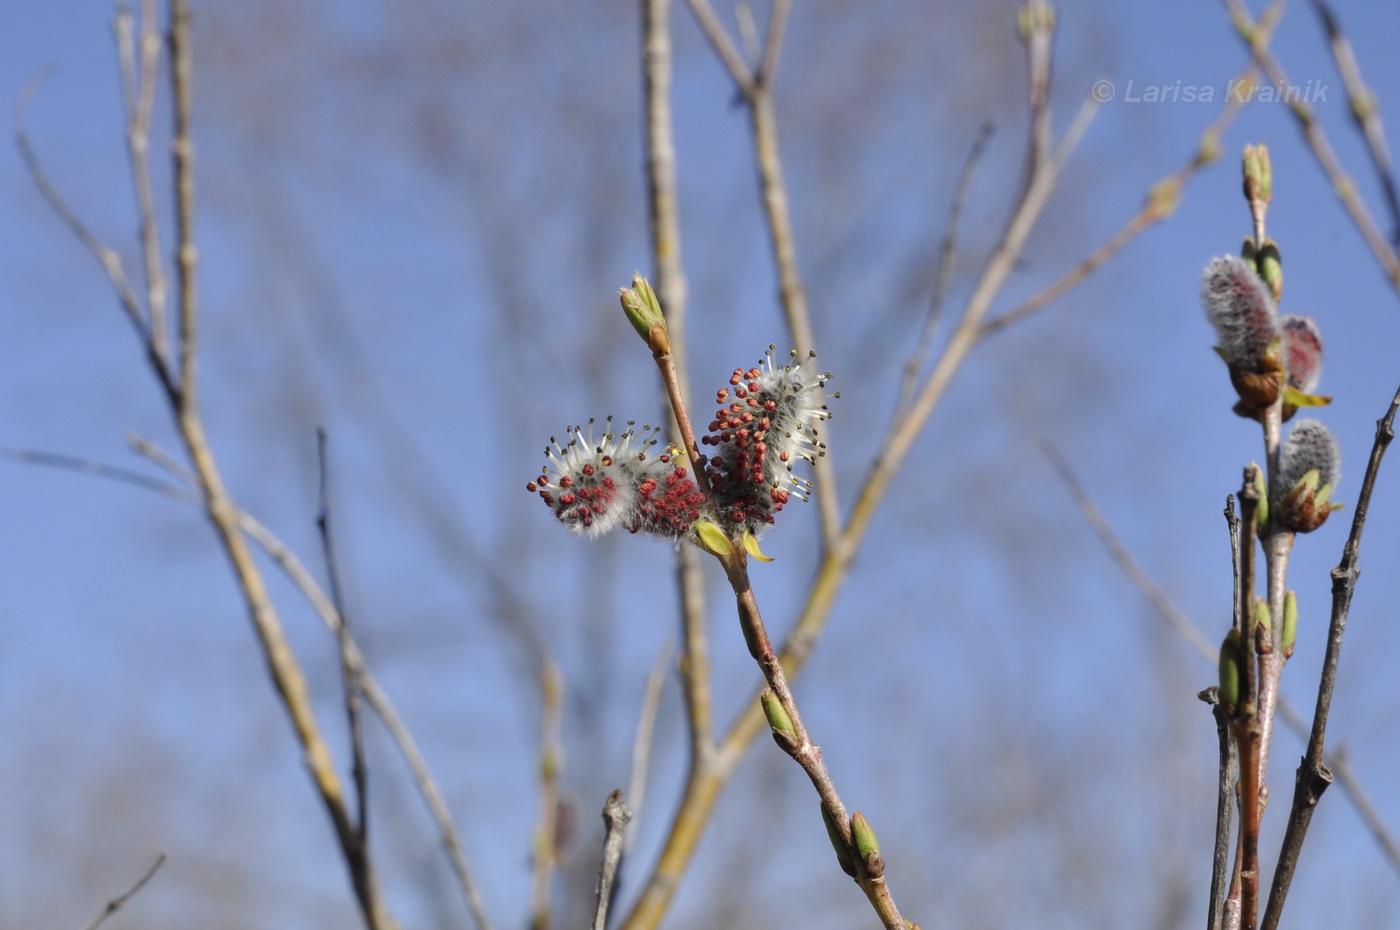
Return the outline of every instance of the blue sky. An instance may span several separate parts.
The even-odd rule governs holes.
[[[367,654],[442,778],[499,926],[525,914],[537,706],[502,615],[518,606],[561,661],[569,684],[568,789],[584,832],[572,854],[577,876],[591,873],[597,807],[624,776],[642,680],[675,625],[667,548],[632,539],[577,543],[524,490],[548,436],[590,416],[659,417],[651,364],[614,306],[614,290],[647,264],[635,20],[630,6],[302,3],[196,7],[205,416],[232,492],[318,569],[314,426],[329,430],[350,599]],[[1267,142],[1277,180],[1268,226],[1285,255],[1285,311],[1315,316],[1327,343],[1325,419],[1343,444],[1342,501],[1353,502],[1376,421],[1400,381],[1400,307],[1281,106],[1245,110],[1174,216],[1064,300],[977,350],[934,415],[859,556],[797,695],[849,804],[867,811],[888,847],[895,893],[924,924],[961,924],[974,901],[989,925],[1088,926],[1163,920],[1179,887],[1188,924],[1203,906],[1215,730],[1193,695],[1214,673],[1168,633],[1109,561],[1037,449],[1052,437],[1146,570],[1213,639],[1225,630],[1230,581],[1221,505],[1260,442],[1233,402],[1198,303],[1199,270],[1249,232],[1235,164],[1242,143]],[[172,860],[122,920],[297,927],[354,919],[344,877],[212,534],[190,507],[92,477],[0,461],[0,925],[84,921],[164,848]],[[822,359],[842,394],[828,434],[843,508],[869,466],[920,323],[957,168],[984,117],[998,126],[969,197],[948,313],[962,306],[1017,186],[1025,125],[1011,5],[967,9],[894,2],[852,8],[834,1],[795,9],[777,90],[799,251]],[[1114,85],[996,307],[1032,294],[1119,227],[1152,183],[1185,161],[1245,59],[1217,4],[1061,6],[1054,101],[1058,132],[1097,79]],[[0,161],[0,442],[159,472],[126,451],[128,431],[177,449],[168,417],[99,270],[44,206],[13,152]],[[697,402],[771,343],[786,345],[756,199],[744,115],[688,13],[675,11],[677,138]],[[49,2],[0,14],[0,86],[14,95],[40,67],[57,65],[30,103],[29,131],[54,181],[97,234],[135,256],[107,5]],[[833,872],[801,773],[761,742],[724,800],[676,906],[674,927],[709,926],[728,887],[754,922],[801,894],[805,920],[867,920],[860,896]],[[1377,488],[1329,738],[1346,751],[1388,824],[1398,827],[1393,657],[1399,644],[1387,595],[1400,563],[1400,510],[1389,466]],[[1296,922],[1400,928],[1400,884],[1336,788],[1324,798],[1296,886]],[[382,734],[370,734],[388,900],[406,925],[465,926],[426,820]],[[1327,86],[1318,115],[1384,229],[1391,228],[1312,10],[1294,5],[1274,45],[1295,83]],[[1347,510],[1297,547],[1291,576],[1305,619],[1284,687],[1301,708],[1312,704],[1330,581],[1349,522]],[[815,507],[785,510],[755,584],[771,626],[783,632],[800,606],[816,552]],[[682,778],[684,738],[671,684],[625,901],[654,854]],[[342,749],[334,646],[287,584],[272,583],[336,747]],[[1400,82],[1391,47],[1400,8],[1365,2],[1338,9],[1383,108]],[[736,712],[755,682],[717,577],[709,580],[719,720]],[[1274,849],[1298,743],[1279,737],[1265,849]],[[1213,88],[1215,102],[1148,102],[1148,88]],[[744,833],[754,823],[770,824],[757,854]],[[1014,894],[991,883],[1015,869]]]

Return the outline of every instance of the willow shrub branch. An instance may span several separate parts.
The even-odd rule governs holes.
[[[1297,771],[1292,805],[1263,923],[1264,930],[1276,930],[1295,870],[1298,857],[1317,803],[1333,777],[1323,760],[1325,734],[1347,620],[1360,569],[1358,565],[1361,540],[1376,479],[1382,459],[1394,436],[1394,419],[1400,407],[1400,390],[1397,390],[1386,413],[1377,423],[1377,431],[1355,508],[1351,530],[1344,546],[1341,560],[1332,573],[1332,608],[1314,715],[1305,755]]]

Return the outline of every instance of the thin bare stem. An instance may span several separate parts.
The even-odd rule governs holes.
[[[1203,660],[1213,664],[1217,659],[1217,651],[1197,626],[1149,579],[1106,522],[1085,491],[1083,499],[1074,495],[1083,513],[1120,568],[1172,628],[1197,650]],[[1324,767],[1332,770],[1393,868],[1400,874],[1400,845],[1376,813],[1364,791],[1351,773],[1349,766],[1339,753],[1323,753]],[[1242,520],[1233,514],[1233,495],[1227,499],[1226,514],[1231,526],[1231,545],[1235,579],[1236,629],[1242,629],[1241,605],[1245,601],[1242,592],[1247,591],[1240,562]],[[1280,694],[1276,714],[1291,731],[1306,743],[1309,737],[1309,727],[1286,699]],[[1082,485],[1069,470],[1069,488],[1083,490]]]
[[[352,636],[349,641],[349,657],[363,689],[366,703],[380,717],[409,768],[414,781],[440,831],[441,838],[478,930],[492,930],[478,891],[469,871],[453,819],[420,751],[386,693],[378,685]],[[0,447],[0,457],[27,464],[60,468],[141,488],[191,505],[202,506],[203,498],[197,491],[197,478],[156,445],[140,436],[129,437],[133,449],[173,475],[180,484],[162,481],[132,470],[67,455],[44,451]],[[311,573],[274,533],[249,513],[238,510],[239,526],[280,568],[304,596],[329,630],[338,636],[342,627],[340,615]]]
[[[529,926],[534,930],[547,930],[551,921],[550,891],[557,860],[557,835],[559,800],[559,776],[563,766],[562,729],[562,675],[556,663],[546,657],[541,673],[541,724],[539,774],[539,792],[534,840],[532,844],[533,856],[530,902],[531,917]]]
[[[127,2],[119,2],[114,27],[119,54],[126,115],[126,140],[139,217],[138,241],[140,245],[146,284],[146,308],[149,315],[149,351],[168,360],[168,340],[166,316],[166,284],[159,230],[150,171],[150,130],[161,41],[156,24],[155,0],[143,0],[139,36],[133,34],[132,13]]]
[[[1367,146],[1391,220],[1392,228],[1391,242],[1400,242],[1400,205],[1390,152],[1383,125],[1378,98],[1364,80],[1352,46],[1342,29],[1339,21],[1326,0],[1313,0],[1313,5],[1319,16],[1328,40],[1335,64],[1346,88],[1352,117]]]
[[[1314,714],[1305,755],[1297,770],[1293,801],[1263,923],[1264,930],[1276,930],[1299,856],[1316,804],[1334,777],[1323,760],[1324,741],[1341,649],[1351,602],[1360,572],[1358,565],[1360,544],[1378,471],[1385,452],[1394,437],[1393,424],[1400,402],[1398,389],[1386,413],[1377,423],[1376,436],[1356,504],[1351,530],[1338,565],[1332,572],[1332,610]]]
[[[377,881],[368,843],[368,811],[367,778],[360,707],[363,688],[357,666],[353,660],[351,646],[351,628],[332,531],[332,505],[329,463],[325,430],[319,428],[316,435],[319,470],[320,506],[316,522],[321,541],[331,598],[340,621],[337,639],[340,650],[343,691],[352,756],[352,778],[356,795],[356,846],[349,852],[353,879],[362,896],[371,897],[369,890]]]
[[[688,5],[706,37],[738,88],[741,95],[747,97],[753,92],[755,85],[753,73],[720,21],[708,0],[687,0]]]
[[[807,296],[798,266],[794,231],[779,147],[776,113],[769,74],[748,98],[749,108],[761,199],[769,233],[770,244],[779,282],[779,298],[787,327],[799,357],[805,358],[816,349]],[[827,549],[834,545],[840,530],[840,509],[833,463],[828,455],[814,459],[813,466],[823,543]]]
[[[1081,512],[1130,581],[1146,596],[1152,605],[1178,635],[1208,658],[1213,656],[1214,649],[1208,639],[1186,618],[1177,611],[1163,591],[1152,581],[1126,548],[1090,498],[1066,459],[1053,442],[1045,438],[1041,444],[1042,450],[1063,481]]]
[[[127,891],[108,902],[102,912],[93,920],[85,926],[82,930],[95,930],[111,916],[117,912],[152,879],[167,859],[166,853],[161,852],[154,862],[142,876]]]
[[[906,926],[893,900],[884,877],[884,862],[879,850],[863,859],[857,854],[851,821],[826,767],[820,750],[806,729],[782,665],[767,634],[749,578],[742,550],[734,550],[729,556],[719,558],[735,593],[740,623],[751,654],[759,666],[769,687],[781,706],[791,726],[791,735],[774,730],[780,746],[801,766],[816,790],[825,809],[830,815],[854,865],[855,879],[867,896],[884,926],[890,930],[905,930]]]
[[[987,120],[982,125],[964,161],[952,198],[943,238],[940,247],[932,294],[918,342],[906,363],[895,414],[896,419],[903,415],[914,390],[932,344],[943,305],[952,280],[956,261],[958,230],[964,205],[974,174],[993,132],[993,124]]]
[[[622,800],[622,793],[618,788],[609,794],[602,811],[605,828],[605,835],[598,882],[596,888],[596,899],[594,915],[591,925],[592,930],[605,930],[616,877],[619,869],[625,846],[625,840],[633,813]]]
[[[686,343],[687,286],[682,262],[671,89],[672,79],[672,50],[669,18],[670,0],[642,0],[643,75],[647,150],[648,209],[655,290],[666,321],[675,382],[680,396],[689,396]],[[675,566],[678,592],[680,596],[683,652],[681,659],[682,686],[690,740],[692,775],[709,766],[714,752],[703,573],[699,551],[687,546],[678,549]],[[697,485],[706,483],[703,465],[690,457]],[[676,437],[689,453],[690,445],[677,423]]]
[[[785,36],[787,20],[790,12],[791,0],[773,0],[767,35],[763,55],[754,74],[754,82],[758,87],[765,88],[770,86],[777,69]]]
[[[1238,771],[1238,760],[1225,713],[1217,701],[1213,688],[1202,692],[1203,699],[1208,694],[1216,724],[1219,741],[1219,766],[1216,827],[1212,859],[1212,874],[1208,913],[1208,930],[1222,930],[1225,918],[1225,900],[1227,892],[1227,873],[1230,867],[1230,837],[1235,798],[1234,789]]]
[[[1288,103],[1288,108],[1314,157],[1328,178],[1333,191],[1395,288],[1400,289],[1400,257],[1381,232],[1360,196],[1356,185],[1339,160],[1311,105],[1300,99]],[[1250,49],[1257,62],[1274,85],[1287,88],[1292,86],[1285,71],[1266,43],[1261,40],[1257,25],[1241,0],[1224,0],[1237,34]]]
[[[626,795],[631,801],[629,807],[633,818],[638,817],[643,807],[656,718],[672,650],[671,643],[665,643],[659,653],[647,678],[632,750],[632,762]],[[626,845],[630,847],[635,831],[634,827],[627,830]]]
[[[180,378],[179,407],[181,416],[194,416],[197,409],[197,380],[196,376],[198,333],[197,277],[198,257],[194,228],[195,186],[192,122],[192,64],[190,15],[188,0],[171,0],[168,40],[170,51],[171,82],[173,102],[173,136],[172,143],[175,202],[176,266],[180,325]]]

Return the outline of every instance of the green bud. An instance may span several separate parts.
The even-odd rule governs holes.
[[[1238,630],[1231,629],[1221,646],[1219,657],[1219,698],[1227,713],[1233,716],[1238,712],[1241,696],[1243,653],[1241,647],[1241,638]]]
[[[1285,659],[1292,656],[1296,639],[1297,625],[1297,605],[1295,591],[1288,590],[1285,597],[1282,629],[1281,646]]]
[[[866,874],[872,878],[879,878],[884,872],[884,863],[875,833],[862,813],[858,811],[851,816],[852,834],[857,853],[865,867]]]
[[[852,816],[851,822],[853,836],[857,852],[862,858],[867,858],[872,852],[879,852],[878,841],[874,832],[868,821],[861,812],[857,811]]]
[[[1276,301],[1281,299],[1283,284],[1283,274],[1281,266],[1281,256],[1276,242],[1271,238],[1266,238],[1255,258],[1256,266],[1261,277],[1269,287]]]
[[[824,803],[821,806],[821,816],[830,841],[837,856],[840,867],[847,875],[854,877],[856,873],[854,863],[831,814]]]
[[[1267,202],[1271,200],[1272,177],[1270,160],[1267,145],[1245,145],[1243,152],[1244,193],[1247,200]]]
[[[1260,654],[1269,654],[1273,652],[1271,621],[1271,611],[1268,603],[1263,597],[1255,599],[1253,614],[1255,626],[1254,633],[1255,650]]]
[[[1254,476],[1254,486],[1259,496],[1256,512],[1256,520],[1257,532],[1262,534],[1268,530],[1269,504],[1267,482],[1263,469],[1259,467],[1257,463],[1251,463]]]
[[[761,703],[765,716],[777,740],[784,746],[796,744],[797,736],[790,717],[775,694],[770,689],[766,689],[761,695]]]
[[[639,273],[635,273],[632,282],[632,287],[619,290],[620,300],[624,312],[636,331],[653,350],[669,352],[669,341],[667,337],[665,319],[657,296],[646,278]],[[664,344],[664,351],[658,348]]]
[[[1243,242],[1241,253],[1242,259],[1248,264],[1254,265],[1257,269],[1255,244],[1252,237],[1246,237]]]

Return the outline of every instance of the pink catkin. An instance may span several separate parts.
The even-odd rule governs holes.
[[[1212,259],[1203,276],[1201,295],[1206,315],[1216,331],[1220,346],[1231,365],[1251,370],[1257,368],[1268,347],[1280,334],[1274,302],[1267,286],[1250,265],[1235,255]]]

